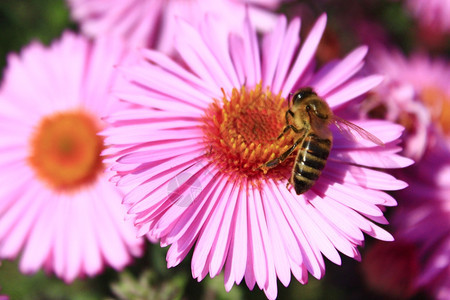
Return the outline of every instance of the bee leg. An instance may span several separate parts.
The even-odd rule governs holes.
[[[293,117],[294,117],[294,113],[289,109],[288,109],[285,114],[285,118],[286,124],[289,124],[288,116],[289,114]]]
[[[277,140],[281,138],[289,129],[291,129],[296,133],[300,133],[304,130],[302,129],[297,129],[294,125],[290,124],[292,125],[287,125],[283,130],[281,134],[277,137]]]
[[[306,137],[306,135],[305,135],[300,138],[287,150],[278,157],[264,164],[264,166],[268,168],[272,168],[276,166],[285,160],[295,149],[298,145],[298,144],[303,143],[303,141]],[[302,130],[297,131],[300,133]],[[296,129],[298,128],[293,127]]]
[[[286,185],[286,189],[290,191],[290,188],[291,184],[289,180]]]

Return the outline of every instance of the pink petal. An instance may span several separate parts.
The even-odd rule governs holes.
[[[35,176],[32,171],[29,167],[25,167],[23,161],[12,165],[7,167],[1,166],[6,171],[1,173],[0,174],[0,181],[4,183],[4,185],[0,191],[0,197],[3,199],[0,202],[0,214],[2,214],[11,208],[16,202],[28,189],[29,183],[33,181]],[[0,224],[0,237],[2,234],[2,229]],[[15,183],[14,185],[11,183]]]
[[[354,120],[348,120],[360,127],[374,136],[386,144],[398,140],[401,136],[404,130],[403,126],[386,121],[382,120],[366,120],[362,121]],[[365,139],[356,132],[349,131],[354,136],[348,136],[336,129],[335,132],[338,132],[333,135],[333,149],[348,149],[352,148],[357,149],[363,147],[373,147],[377,145],[374,142],[368,139]]]
[[[262,241],[265,252],[266,257],[267,271],[267,275],[266,282],[264,287],[264,291],[267,296],[272,299],[276,298],[277,292],[277,280],[274,262],[274,253],[272,247],[273,242],[270,238],[265,215],[262,204],[263,200],[263,194],[258,190],[254,189],[255,202],[256,214],[261,232]]]
[[[99,250],[100,246],[97,240],[97,236],[104,233],[98,231],[96,224],[96,220],[97,216],[92,208],[88,208],[84,213],[85,217],[82,222],[79,222],[78,226],[79,226],[78,230],[82,235],[83,249],[82,247],[83,268],[87,275],[92,276],[98,273],[102,268],[102,262],[103,264],[101,253]],[[116,197],[112,198],[107,198],[111,202],[115,200],[117,201]],[[120,203],[120,199],[119,201],[115,203]]]
[[[349,214],[354,211],[336,201],[335,199],[326,196],[311,203],[325,216],[326,216],[333,226],[344,235],[346,236],[346,238],[355,243],[359,243],[365,239],[359,228],[359,224],[357,225],[354,224],[353,220],[348,217]]]
[[[233,185],[230,184],[226,186],[225,194],[223,198],[228,200],[226,202],[226,206],[224,215],[218,231],[214,249],[210,255],[211,256],[210,271],[211,276],[215,276],[219,274],[225,263],[227,256],[228,250],[230,246],[232,238],[230,235],[230,231],[232,220],[235,214],[235,208],[237,203],[238,193],[238,189]]]
[[[53,268],[56,275],[65,279],[65,275],[64,273],[66,266],[66,260],[65,253],[67,253],[67,246],[66,242],[67,236],[67,221],[66,223],[67,215],[67,206],[62,196],[58,195],[55,202],[55,216],[56,220],[55,223],[60,225],[55,228],[55,232],[53,250]]]
[[[304,42],[302,47],[286,79],[282,88],[285,93],[292,90],[297,81],[299,80],[312,60],[316,50],[326,26],[327,18],[325,14],[322,14],[318,19],[309,33],[308,36]]]
[[[220,63],[205,43],[203,39],[196,30],[185,22],[179,19],[179,25],[180,35],[177,35],[176,41],[176,47],[178,52],[189,65],[192,70],[201,78],[206,82],[219,87],[222,87],[226,90],[232,90],[233,84],[225,74]]]
[[[277,59],[276,64],[276,72],[272,81],[272,91],[277,92],[281,91],[283,87],[284,79],[288,76],[290,71],[289,68],[294,58],[294,55],[298,53],[297,50],[300,43],[300,37],[299,39],[300,32],[301,22],[299,18],[294,18],[290,23],[287,29],[285,34],[283,33],[282,37],[284,37],[282,41],[279,42],[281,46],[279,53],[269,54],[267,55],[272,56],[273,54],[273,59]],[[284,92],[286,93],[289,91],[285,90]]]
[[[366,77],[348,80],[345,84],[343,84],[328,95],[326,96],[326,100],[332,108],[336,107],[369,91],[380,84],[384,78],[379,75],[366,76]]]
[[[117,233],[117,226],[108,211],[104,209],[105,204],[100,202],[104,201],[97,198],[91,205],[93,205],[96,212],[98,225],[98,231],[103,233],[101,235],[97,236],[101,252],[105,260],[113,267],[117,269],[121,269],[125,264],[129,262],[130,257],[129,256],[126,248],[120,237]]]
[[[157,237],[166,235],[176,223],[180,216],[186,213],[187,207],[194,205],[194,202],[202,200],[207,191],[201,187],[204,182],[206,186],[210,186],[209,182],[214,182],[214,175],[208,172],[208,166],[205,166],[197,171],[193,168],[181,173],[187,176],[183,178],[184,177],[179,176],[173,188],[168,185],[168,191],[170,191],[165,201],[173,204],[169,208],[158,216],[158,220],[154,225],[152,229],[152,234]],[[200,190],[200,194],[196,195]]]
[[[248,215],[249,243],[249,250],[251,254],[253,261],[252,267],[255,278],[258,285],[260,289],[264,288],[266,284],[268,268],[267,263],[267,258],[264,252],[264,248],[261,233],[261,229],[258,223],[257,213],[255,205],[255,202],[259,200],[256,198],[253,190],[247,192],[248,209],[247,213]]]
[[[67,225],[66,237],[66,245],[65,260],[66,264],[63,276],[66,282],[71,282],[81,273],[82,267],[82,252],[83,242],[82,233],[79,231],[80,223],[84,222],[84,212],[86,209],[86,196],[83,192],[82,195],[78,195],[72,198],[68,198],[64,197],[61,201],[65,202],[66,206],[66,212],[65,216]],[[97,216],[99,222],[103,221]],[[109,246],[115,246],[113,243]]]
[[[323,267],[324,264],[323,259],[319,251],[309,243],[305,233],[299,221],[304,216],[296,214],[299,212],[293,207],[300,205],[297,201],[304,201],[304,199],[299,199],[286,189],[284,183],[280,183],[272,190],[279,195],[276,199],[286,199],[283,201],[278,201],[288,222],[294,233],[298,244],[302,252],[303,263],[312,275],[317,278],[322,278],[324,270]]]
[[[204,109],[211,101],[211,95],[205,93],[204,91],[197,89],[195,85],[190,84],[177,76],[167,72],[158,72],[152,71],[156,66],[149,65],[145,66],[134,66],[125,68],[121,68],[122,73],[128,78],[128,80],[134,81],[145,87],[148,87],[152,90],[161,92],[164,96],[166,90],[171,90],[171,98],[178,100],[176,102],[187,103],[193,106],[197,106]],[[220,88],[217,91],[217,96],[220,96]],[[148,107],[154,104],[150,101]],[[121,92],[126,92],[126,90],[121,90]]]
[[[337,63],[329,70],[325,65],[324,69],[328,72],[321,72],[321,70],[318,71],[307,85],[314,86],[316,92],[320,95],[327,95],[331,91],[345,82],[350,78],[358,71],[362,68],[363,64],[363,60],[367,53],[368,49],[366,46],[361,46],[349,53],[345,58],[341,60]]]
[[[261,79],[261,73],[260,58],[259,49],[256,32],[251,23],[247,14],[244,23],[243,39],[244,53],[244,62],[246,78],[245,82],[248,86],[252,87],[259,83]]]
[[[382,190],[397,190],[405,188],[408,185],[402,181],[397,179],[391,175],[386,173],[367,168],[358,167],[350,165],[345,165],[335,162],[329,161],[326,166],[326,171],[324,171],[323,176],[325,176],[336,182],[344,182],[347,184],[353,184],[360,187]]]
[[[231,83],[231,87],[239,87],[241,84],[234,68],[231,57],[229,51],[229,45],[227,28],[219,25],[211,15],[206,15],[206,21],[200,29],[202,34],[205,38],[205,42],[212,51],[220,64],[223,74],[228,77]]]
[[[315,187],[323,187],[327,196],[334,198],[338,202],[348,207],[353,209],[358,212],[364,213],[369,215],[378,216],[382,215],[383,213],[378,206],[372,204],[367,202],[364,197],[361,196],[364,191],[364,189],[356,187],[349,188],[342,184],[341,184],[322,176],[316,183]]]
[[[265,35],[262,42],[262,74],[263,78],[262,80],[263,86],[271,86],[274,90],[278,90],[273,87],[273,81],[278,63],[278,59],[280,58],[280,53],[282,49],[282,42],[283,42],[285,33],[287,20],[283,15],[278,18],[277,24],[272,32]]]
[[[186,82],[189,82],[193,84],[198,88],[203,91],[207,94],[214,94],[218,92],[215,85],[212,86],[185,69],[166,55],[158,51],[153,50],[149,49],[142,49],[141,52],[144,58],[148,60],[157,64],[169,73],[176,74],[181,79]]]
[[[311,216],[309,205],[297,205],[296,208],[297,208],[296,215],[300,215],[303,217],[296,220],[304,231],[307,239],[312,247],[316,248],[328,258],[328,259],[336,264],[340,264],[341,260],[339,255],[335,248],[328,239],[324,233],[320,230],[320,226],[317,225],[318,220],[314,220],[309,216]]]
[[[132,86],[127,87],[126,89],[122,88],[117,84],[115,87],[114,92],[118,98],[125,99],[129,102],[147,107],[154,109],[163,110],[170,110],[175,112],[190,113],[191,116],[196,116],[200,117],[204,112],[204,107],[199,106],[194,103],[190,102],[175,100],[166,96],[155,94],[157,93],[148,90],[144,91],[139,88]]]
[[[287,251],[288,256],[290,260],[299,265],[302,265],[303,261],[302,252],[301,254],[300,246],[297,241],[294,234],[293,230],[290,225],[286,217],[283,212],[283,205],[276,201],[266,201],[271,207],[271,212],[276,216],[275,220],[280,229],[279,230],[279,235],[282,237],[285,251]],[[270,193],[275,199],[280,195],[273,189],[277,189],[273,182],[269,182]]]
[[[39,213],[40,209],[40,201],[34,201],[35,195],[39,193],[41,186],[39,183],[32,182],[27,188],[20,198],[18,198],[14,204],[0,220],[0,236],[3,240],[7,240],[8,242],[3,244],[1,248],[1,256],[7,258],[12,258],[17,255],[25,241],[31,227]],[[18,220],[22,220],[19,223]]]
[[[396,146],[388,144],[384,147],[369,148],[362,150],[355,150],[347,151],[335,150],[330,153],[330,159],[335,159],[339,161],[346,162],[369,167],[386,168],[402,168],[410,165],[415,162],[410,159],[399,155],[393,154],[400,151],[402,149]]]
[[[350,257],[354,257],[355,250],[355,246],[343,235],[341,233],[337,228],[333,226],[333,223],[329,220],[327,216],[322,214],[320,210],[318,210],[314,207],[307,206],[308,211],[310,214],[312,219],[317,220],[316,224],[320,229],[327,237],[336,249],[346,255]],[[340,259],[335,263],[340,265]]]
[[[241,36],[240,36],[236,34],[230,34],[229,37],[230,53],[237,76],[238,74],[239,82],[242,83],[246,82],[247,78],[245,66],[245,55],[244,42]]]
[[[247,210],[247,200],[245,195],[246,191],[242,189],[238,189],[236,213],[233,217],[230,230],[233,238],[230,245],[228,256],[225,269],[225,288],[229,291],[234,283],[239,284],[246,273],[246,268],[249,263],[248,235]],[[242,182],[242,186],[246,186],[246,182]]]
[[[46,202],[46,204],[41,206],[41,211],[35,223],[35,225],[30,228],[30,233],[28,237],[27,243],[24,249],[20,263],[20,268],[22,272],[27,273],[35,272],[39,269],[50,254],[53,238],[53,229],[57,226],[54,222],[53,213],[54,213],[53,204],[54,199],[40,199],[43,195],[36,195],[36,199],[33,201],[40,202]]]
[[[168,265],[171,266],[178,264],[191,248],[193,244],[197,239],[200,231],[202,230],[202,226],[207,218],[209,217],[214,206],[214,201],[211,200],[215,196],[215,192],[226,184],[226,182],[220,178],[216,178],[205,188],[205,192],[198,196],[202,197],[203,201],[198,201],[194,202],[194,205],[189,206],[185,213],[181,216],[168,235],[164,237],[162,243],[167,244],[173,243],[170,249],[167,257]],[[193,276],[200,276],[202,270],[194,269],[194,260],[192,263],[192,268]]]

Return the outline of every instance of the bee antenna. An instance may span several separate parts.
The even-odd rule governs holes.
[[[288,95],[288,100],[287,98],[288,102],[288,107],[291,107],[290,102],[291,98],[293,94],[291,91]]]

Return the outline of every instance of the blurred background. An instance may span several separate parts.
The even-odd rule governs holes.
[[[264,293],[257,288],[250,292],[245,284],[233,287],[230,293],[225,292],[222,275],[212,279],[208,277],[200,283],[193,279],[190,270],[190,258],[185,259],[178,267],[166,269],[165,258],[166,250],[149,243],[145,255],[123,271],[118,273],[109,268],[99,276],[92,278],[79,279],[69,285],[51,275],[40,272],[32,276],[22,275],[18,270],[17,261],[3,261],[0,267],[0,294],[8,295],[10,299],[208,299],[266,299]],[[450,58],[450,41],[448,33],[440,33],[423,26],[405,6],[405,1],[369,0],[320,0],[316,1],[289,1],[281,6],[278,11],[291,17],[300,14],[303,23],[302,34],[306,34],[309,27],[321,13],[326,12],[329,18],[328,25],[317,55],[317,60],[321,63],[343,56],[358,45],[390,44],[406,55],[417,51],[425,53],[431,57]],[[381,278],[383,274],[377,273],[376,267],[364,265],[364,261],[375,241],[366,235],[366,245],[361,250],[363,264],[343,256],[342,267],[327,262],[326,273],[321,281],[310,276],[308,285],[303,285],[292,279],[288,288],[279,284],[278,299],[301,299],[305,300],[324,299],[432,299],[423,291],[406,292],[409,283],[400,282],[409,278],[400,279],[392,288],[383,283],[378,284],[364,275],[362,265]],[[79,31],[78,24],[71,19],[69,10],[64,0],[1,0],[0,5],[0,70],[5,69],[7,53],[16,52],[33,40],[39,40],[46,44],[59,37],[63,30],[69,29]],[[400,292],[392,290],[400,287]],[[391,212],[387,211],[388,221]],[[404,256],[403,250],[399,255]]]

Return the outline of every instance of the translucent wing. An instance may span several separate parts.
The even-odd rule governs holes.
[[[378,138],[372,134],[360,127],[355,124],[350,122],[335,115],[334,114],[333,119],[333,120],[336,126],[343,135],[347,137],[355,138],[355,134],[356,134],[360,137],[366,140],[368,140],[380,146],[384,146],[384,143]]]

